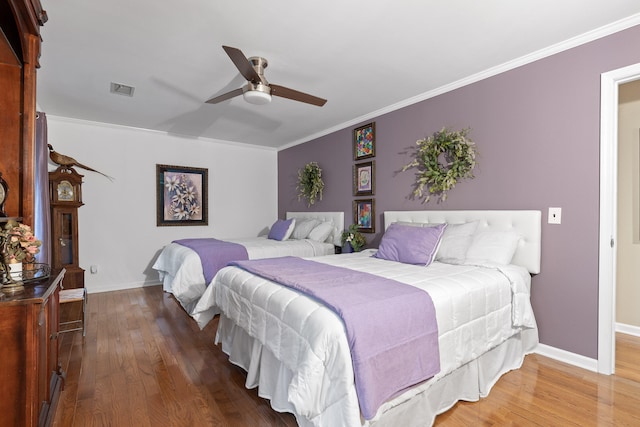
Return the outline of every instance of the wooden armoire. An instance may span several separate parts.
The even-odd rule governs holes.
[[[49,277],[25,285],[24,291],[11,295],[0,292],[0,343],[3,347],[0,374],[0,426],[46,426],[52,423],[64,377],[58,361],[59,289],[66,270],[53,271]],[[40,27],[48,20],[39,0],[0,0],[0,171],[8,186],[7,198],[4,209],[8,216],[21,218],[24,223],[30,225],[34,223],[34,217],[44,213],[36,213],[35,204],[36,195],[35,180],[36,162],[35,155],[36,85],[36,72],[41,44]]]
[[[9,188],[5,210],[11,217],[22,217],[25,224],[33,224],[35,205],[35,128],[36,106],[36,70],[39,66],[39,60],[41,43],[40,28],[47,20],[46,12],[42,8],[40,0],[0,0],[0,165],[0,171]]]

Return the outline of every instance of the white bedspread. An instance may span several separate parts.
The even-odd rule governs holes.
[[[201,261],[197,253],[191,249],[176,243],[169,243],[161,252],[152,268],[157,271],[162,282],[164,291],[172,293],[190,315],[195,305],[204,292],[207,286],[203,272]],[[254,259],[287,256],[311,257],[330,254],[334,254],[334,246],[330,243],[321,243],[308,239],[279,241],[262,237],[257,238],[223,239],[227,241],[241,244],[246,248],[249,259]]]
[[[342,425],[351,426],[362,425],[354,383],[349,348],[340,318],[324,306],[292,290],[262,279],[236,267],[227,267],[221,270],[200,300],[197,310],[205,320],[218,310],[266,348],[293,373],[287,392],[287,399],[294,409],[299,422],[315,425],[337,426]],[[457,266],[439,263],[426,267],[397,263],[370,257],[372,250],[354,254],[319,257],[313,260],[376,274],[418,287],[429,292],[434,302],[439,330],[441,372],[431,381],[436,380],[505,341],[525,327],[536,327],[529,299],[530,277],[525,269],[515,266]],[[381,407],[394,406],[395,402],[389,402]],[[405,399],[402,395],[395,399]]]

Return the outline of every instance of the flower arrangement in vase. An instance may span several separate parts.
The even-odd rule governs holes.
[[[16,266],[20,266],[24,263],[33,263],[35,260],[35,255],[40,252],[41,241],[35,237],[30,226],[11,220],[0,230],[0,252],[1,256],[0,263],[0,269],[6,273],[3,280],[8,283],[12,283],[17,279],[21,279],[21,268],[13,268]],[[15,270],[19,273],[10,273]]]
[[[366,240],[364,236],[358,231],[358,226],[355,224],[351,224],[349,228],[342,233],[341,237],[342,247],[350,246],[354,252],[360,252],[366,244]]]

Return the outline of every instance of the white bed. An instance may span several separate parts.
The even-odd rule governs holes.
[[[341,234],[344,229],[344,212],[286,212],[286,219],[294,218],[298,221],[313,219],[323,222],[329,222],[333,224],[333,231],[325,241],[321,242],[309,239],[289,239],[282,241],[270,239],[265,236],[249,238],[223,239],[226,241],[240,244],[245,247],[249,259],[254,259],[289,256],[311,257],[335,253],[335,247],[340,245]],[[163,248],[152,268],[157,271],[162,282],[164,291],[173,294],[187,312],[193,316],[193,310],[207,286],[200,257],[195,251],[185,246],[172,242]]]
[[[469,265],[455,265],[436,262],[427,267],[405,264],[371,257],[375,250],[352,254],[318,257],[313,260],[391,278],[427,290],[433,300],[438,321],[441,371],[436,376],[405,391],[383,404],[372,419],[362,420],[355,388],[351,358],[342,320],[330,309],[298,292],[251,274],[237,267],[226,267],[220,271],[201,299],[201,311],[221,312],[216,340],[231,361],[247,371],[247,388],[258,387],[259,396],[269,399],[274,410],[292,412],[301,426],[420,426],[432,424],[436,415],[447,410],[459,400],[475,401],[486,395],[501,375],[520,366],[526,354],[532,351],[538,342],[537,329],[529,301],[530,274],[540,272],[540,247],[541,213],[537,211],[420,211],[416,212],[385,212],[385,227],[394,222],[433,223],[459,223],[479,221],[478,232],[515,230],[520,236],[512,263],[504,266],[475,261]]]

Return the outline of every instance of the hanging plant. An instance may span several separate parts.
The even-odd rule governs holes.
[[[309,206],[313,205],[318,199],[322,201],[322,196],[324,185],[322,178],[322,171],[317,162],[310,162],[304,166],[304,168],[298,170],[298,184],[296,188],[299,191],[298,196],[298,201],[302,198],[306,199]]]
[[[437,197],[439,202],[447,199],[447,192],[455,186],[459,180],[474,177],[472,172],[476,164],[476,147],[474,142],[467,138],[469,128],[458,131],[452,131],[444,127],[443,129],[426,138],[416,141],[415,156],[414,160],[402,167],[402,172],[414,167],[418,169],[415,185],[412,195],[415,198],[423,199],[423,203],[427,203],[433,195]]]

